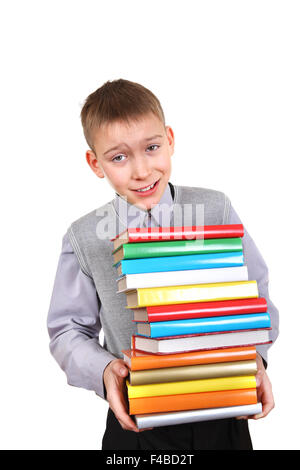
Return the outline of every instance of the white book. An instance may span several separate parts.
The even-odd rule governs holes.
[[[212,283],[224,282],[247,281],[248,279],[248,271],[247,266],[244,266],[191,270],[160,272],[155,272],[135,274],[128,274],[121,277],[117,280],[118,289],[118,293],[130,291],[130,290],[140,288],[148,288],[165,286],[186,285]]]
[[[139,429],[154,427],[174,425],[179,424],[213,420],[231,418],[241,416],[249,416],[261,413],[262,409],[261,403],[254,404],[228,407],[182,411],[163,413],[158,413],[139,415],[135,415],[134,418],[138,428]]]
[[[132,349],[139,350],[156,354],[167,354],[208,349],[214,349],[226,347],[243,346],[248,346],[252,345],[265,344],[270,342],[270,332],[271,328],[260,328],[262,329],[243,330],[224,332],[199,334],[195,335],[178,336],[158,338],[148,338],[143,336],[135,335],[132,336]]]

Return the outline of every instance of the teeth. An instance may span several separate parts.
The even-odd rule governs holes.
[[[148,190],[153,188],[155,184],[154,182],[153,184],[147,187],[147,188],[136,190],[139,192],[143,192],[148,191]]]

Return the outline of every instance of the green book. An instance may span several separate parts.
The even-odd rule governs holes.
[[[131,243],[125,244],[113,251],[114,263],[115,265],[124,259],[131,259],[144,258],[159,257],[176,256],[192,254],[230,252],[241,251],[243,250],[241,238],[222,238],[218,239],[203,239],[189,240],[167,241],[154,242],[136,243]]]

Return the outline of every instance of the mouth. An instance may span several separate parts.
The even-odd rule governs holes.
[[[155,191],[158,185],[159,181],[158,179],[157,181],[148,186],[134,190],[133,190],[134,192],[140,194],[138,195],[145,196],[151,194]]]

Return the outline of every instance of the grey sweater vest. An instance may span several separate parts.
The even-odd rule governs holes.
[[[112,254],[113,244],[110,239],[127,228],[117,215],[111,201],[98,209],[89,213],[72,223],[68,231],[69,238],[79,262],[82,271],[93,280],[101,304],[100,313],[100,319],[104,334],[104,348],[118,358],[123,358],[122,349],[129,349],[131,344],[131,336],[136,333],[136,328],[133,322],[133,312],[126,307],[126,294],[117,292],[117,271],[113,264]],[[204,204],[204,225],[227,224],[230,208],[230,202],[224,193],[208,189],[178,186],[174,186],[174,201],[175,209],[186,204],[193,205]],[[194,210],[185,221],[185,225],[194,225],[196,213]],[[104,239],[100,231],[108,228],[104,223],[109,221],[109,230]],[[174,222],[176,214],[171,221],[171,225],[178,225]]]

